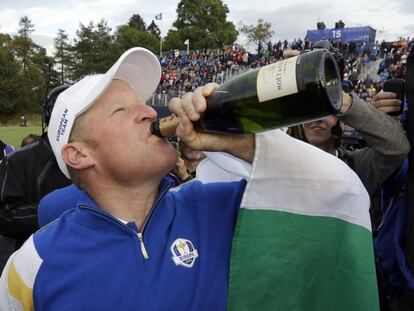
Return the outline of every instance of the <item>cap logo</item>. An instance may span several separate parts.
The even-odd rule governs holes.
[[[67,120],[66,116],[68,112],[68,110],[66,107],[61,118],[57,134],[56,139],[56,141],[59,141],[61,136],[63,136],[66,130],[67,125],[68,121],[68,118]]]

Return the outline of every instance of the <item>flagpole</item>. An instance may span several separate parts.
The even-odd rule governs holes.
[[[160,33],[160,58],[162,58],[162,36]]]
[[[187,49],[187,55],[189,55],[189,39],[186,39],[184,42],[185,45],[186,43]]]

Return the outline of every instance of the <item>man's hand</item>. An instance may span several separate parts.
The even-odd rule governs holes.
[[[189,174],[187,170],[183,159],[179,156],[178,155],[175,168],[173,169],[173,173],[177,176],[183,181],[186,181],[187,179],[191,179],[191,175]]]
[[[391,92],[379,92],[373,99],[371,103],[374,107],[381,111],[385,113],[396,112],[400,110],[402,103],[401,101],[396,98],[397,96],[395,93]]]
[[[254,134],[238,135],[207,133],[198,132],[194,128],[193,123],[199,120],[202,113],[206,110],[207,104],[206,98],[220,85],[214,83],[210,83],[202,87],[197,88],[193,93],[186,93],[182,99],[174,98],[170,101],[169,106],[170,111],[177,115],[181,120],[176,130],[176,134],[180,139],[181,142],[191,149],[203,151],[224,151],[249,162],[252,162],[254,155]]]
[[[292,57],[300,55],[300,51],[296,50],[287,50],[283,51],[283,59],[287,59]]]
[[[351,95],[348,94],[344,92],[341,93],[343,93],[343,97],[342,106],[340,112],[342,114],[346,113],[350,108],[352,105],[353,100]]]

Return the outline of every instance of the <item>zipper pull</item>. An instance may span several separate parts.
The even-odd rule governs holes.
[[[144,259],[148,260],[149,258],[147,251],[144,244],[143,237],[141,232],[138,232],[137,235],[140,242],[140,246],[142,254],[144,258]]]

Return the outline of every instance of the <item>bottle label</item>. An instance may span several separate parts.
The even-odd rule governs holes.
[[[281,61],[279,61],[273,64],[261,68],[257,76],[257,93],[259,102],[262,102],[288,95],[293,94],[298,92],[296,77],[296,63],[300,55]]]

